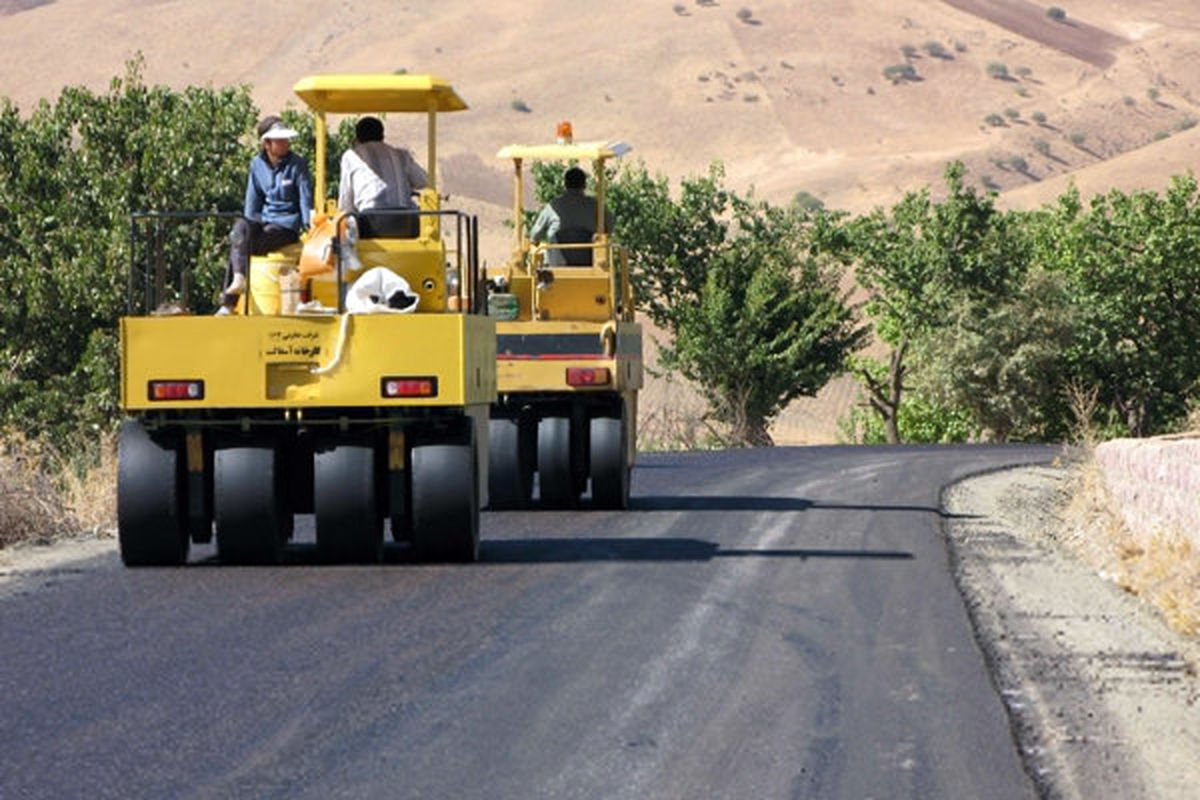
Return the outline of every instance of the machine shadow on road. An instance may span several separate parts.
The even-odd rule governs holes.
[[[540,538],[536,539],[490,540],[481,541],[480,564],[520,564],[616,561],[641,562],[705,562],[725,558],[841,559],[908,560],[915,558],[911,552],[891,550],[857,550],[808,548],[786,549],[729,549],[705,540],[686,538]]]
[[[652,496],[635,496],[630,499],[630,509],[640,511],[798,511],[821,510],[844,511],[910,512],[934,514],[946,519],[958,519],[971,518],[971,515],[952,514],[938,507],[913,505],[836,503],[816,501],[800,498],[749,496],[728,496],[722,495],[702,496],[670,495]]]

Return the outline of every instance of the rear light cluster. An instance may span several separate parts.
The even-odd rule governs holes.
[[[381,380],[381,395],[386,398],[437,397],[437,377],[386,377]]]
[[[606,367],[567,367],[566,372],[566,381],[568,385],[577,387],[584,386],[602,386],[610,384],[610,370]]]
[[[200,380],[155,380],[148,383],[148,396],[150,401],[200,400],[204,398],[204,382]]]

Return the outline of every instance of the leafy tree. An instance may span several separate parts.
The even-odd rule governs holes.
[[[1038,269],[1030,272],[1012,296],[1004,299],[981,298],[960,300],[952,310],[948,324],[920,342],[916,356],[915,384],[922,396],[939,405],[956,409],[967,419],[970,428],[990,440],[1032,439],[1036,440],[1059,439],[1067,434],[1070,421],[1064,393],[1070,379],[1065,356],[1074,343],[1076,308],[1066,276]]]
[[[779,411],[795,397],[814,394],[842,367],[845,356],[859,345],[863,336],[838,286],[840,270],[828,241],[836,227],[824,213],[810,214],[797,207],[779,208],[724,188],[722,166],[713,164],[706,175],[683,179],[677,199],[672,197],[665,177],[652,177],[642,165],[624,168],[609,187],[619,240],[629,247],[641,310],[673,336],[662,352],[664,364],[693,382],[708,402],[713,418],[728,429],[730,445],[764,445],[771,442],[766,428]]]
[[[957,161],[948,166],[945,175],[947,198],[934,203],[928,189],[908,194],[888,212],[879,210],[853,221],[847,229],[850,252],[856,260],[859,283],[870,292],[865,309],[874,322],[876,335],[891,348],[885,373],[860,366],[856,371],[873,410],[881,416],[889,443],[901,441],[899,422],[911,347],[948,323],[954,303],[961,299],[983,299],[1007,293],[1023,273],[1025,261],[1018,237],[1012,235],[1007,217],[996,210],[990,196],[981,196],[964,182],[965,167]]]
[[[130,259],[130,211],[180,209],[239,210],[250,149],[243,135],[252,128],[256,114],[246,87],[219,89],[191,87],[182,91],[144,85],[140,58],[128,63],[125,76],[112,81],[106,95],[75,87],[64,89],[56,103],[42,102],[23,120],[10,101],[0,101],[0,268],[0,279],[10,292],[0,310],[0,421],[33,433],[50,432],[64,438],[82,426],[108,426],[116,416],[117,318],[126,308]],[[210,227],[186,235],[164,228],[157,233],[165,247],[197,264],[196,295],[216,290],[227,228]]]
[[[1037,215],[1033,233],[1036,259],[1048,269],[1060,271],[1068,278],[1076,308],[1077,329],[1066,367],[1082,386],[1100,386],[1100,405],[1110,416],[1100,426],[1120,423],[1128,433],[1139,436],[1166,429],[1186,415],[1189,405],[1197,396],[1200,367],[1200,312],[1193,300],[1200,291],[1200,194],[1194,177],[1174,177],[1164,195],[1146,191],[1127,194],[1116,191],[1094,198],[1086,210],[1075,189],[1063,195],[1055,206]]]

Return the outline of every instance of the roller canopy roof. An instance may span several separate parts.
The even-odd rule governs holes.
[[[497,157],[504,158],[554,161],[555,160],[570,160],[593,161],[623,156],[632,149],[627,143],[616,141],[596,141],[565,144],[529,145],[510,145],[503,148],[497,153]]]
[[[426,112],[431,109],[438,112],[467,110],[467,106],[446,80],[430,75],[387,74],[336,74],[304,77],[294,85],[294,91],[311,109],[320,112],[355,114],[382,112]]]

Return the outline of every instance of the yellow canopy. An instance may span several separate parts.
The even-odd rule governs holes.
[[[620,157],[632,149],[628,144],[618,141],[595,141],[564,144],[530,145],[510,145],[503,148],[497,153],[497,157],[502,158],[556,161],[565,160],[594,161]]]
[[[315,112],[355,114],[391,112],[446,112],[466,110],[467,106],[447,81],[432,75],[382,74],[334,74],[304,77],[295,84],[294,91]]]

